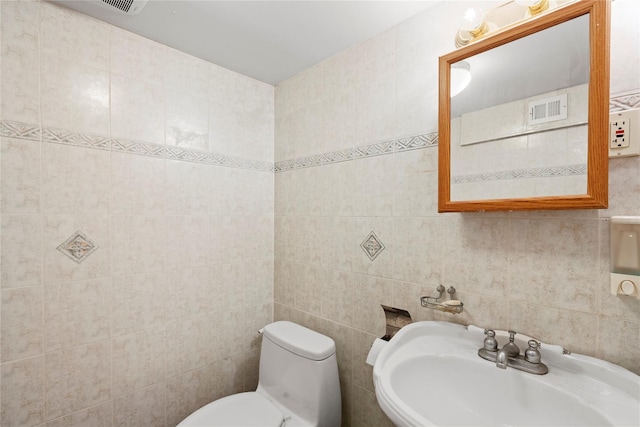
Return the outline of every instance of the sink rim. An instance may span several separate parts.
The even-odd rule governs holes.
[[[432,420],[427,419],[402,400],[394,390],[390,378],[397,366],[419,357],[454,357],[476,363],[475,359],[490,366],[490,362],[480,359],[477,355],[478,348],[482,345],[483,334],[462,325],[439,321],[425,321],[413,323],[401,329],[379,354],[373,369],[373,375],[376,397],[381,408],[397,425],[435,425]],[[543,356],[543,362],[549,366],[550,374],[540,376],[526,373],[509,368],[516,375],[523,375],[526,381],[540,381],[544,385],[583,402],[599,415],[615,426],[621,420],[635,420],[628,408],[640,408],[640,377],[626,369],[603,360],[577,354],[566,355],[546,349],[544,345],[540,350]],[[607,396],[596,396],[594,392],[601,388],[611,394]],[[587,384],[585,389],[575,390],[569,386]],[[505,372],[495,368],[497,375]],[[638,389],[637,396],[632,393]]]

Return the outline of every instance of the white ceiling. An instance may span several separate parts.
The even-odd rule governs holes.
[[[364,0],[318,1],[308,0],[284,1],[150,0],[138,15],[126,15],[103,8],[88,0],[51,0],[111,24],[224,67],[267,83],[276,84],[344,50],[370,38],[422,11],[442,0],[410,1],[368,1]]]

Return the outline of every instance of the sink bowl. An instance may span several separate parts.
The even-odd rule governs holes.
[[[519,371],[510,367],[504,370],[476,355],[484,339],[481,329],[449,323],[428,321],[413,323],[401,329],[381,352],[376,360],[373,373],[376,395],[380,407],[397,426],[599,426],[640,426],[640,377],[624,368],[595,358],[576,354],[566,355],[558,347],[543,345],[540,350],[543,362],[550,368],[547,375],[536,375]]]

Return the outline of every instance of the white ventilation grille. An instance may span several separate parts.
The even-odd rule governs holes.
[[[133,0],[101,0],[105,3],[122,11],[127,12],[128,12],[133,2]]]
[[[528,124],[533,125],[567,119],[568,115],[567,94],[562,94],[550,98],[542,99],[530,102],[529,105]]]
[[[121,13],[129,15],[137,15],[144,7],[149,0],[89,0],[93,3],[96,3],[101,6],[105,8],[114,12]]]

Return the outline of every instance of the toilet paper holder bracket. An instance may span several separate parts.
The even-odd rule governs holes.
[[[388,306],[381,304],[385,314],[386,322],[386,333],[381,339],[385,341],[389,341],[401,328],[413,322],[410,313],[406,310]]]

